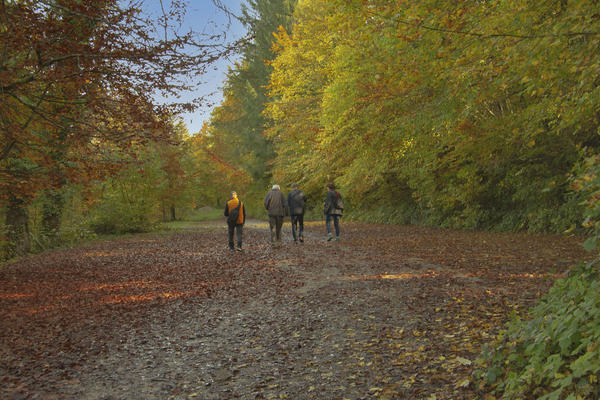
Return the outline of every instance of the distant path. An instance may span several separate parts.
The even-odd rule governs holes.
[[[207,221],[201,221],[197,222],[194,226],[190,228],[185,228],[188,229],[207,227],[221,227],[226,228],[227,226],[225,217],[217,220]],[[248,218],[245,223],[245,227],[269,228],[268,220],[264,220],[251,218]],[[284,226],[290,226],[290,221],[288,216],[284,222]]]
[[[551,270],[560,272],[589,255],[580,248],[583,238],[535,235],[470,232],[414,227],[399,227],[342,222],[341,242],[326,242],[323,221],[307,223],[305,244],[293,245],[289,226],[284,227],[284,248],[271,250],[266,221],[249,220],[244,231],[244,253],[228,253],[226,227],[222,220],[163,235],[142,235],[110,241],[99,241],[77,249],[54,251],[1,266],[0,272],[0,398],[5,399],[304,399],[428,399],[470,399],[482,395],[470,380],[482,344],[492,339],[507,320],[510,312],[524,313],[549,287]]]

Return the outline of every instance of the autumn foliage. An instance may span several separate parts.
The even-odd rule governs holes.
[[[223,46],[218,35],[203,35],[193,31],[180,34],[180,26],[185,10],[184,5],[175,0],[158,19],[151,19],[132,3],[127,6],[115,0],[85,2],[70,0],[36,1],[3,1],[0,10],[0,44],[3,48],[0,63],[0,80],[2,87],[0,98],[0,201],[7,214],[6,221],[9,253],[27,252],[29,245],[27,206],[38,196],[45,195],[49,200],[44,212],[46,234],[60,230],[60,223],[46,223],[53,219],[60,220],[66,199],[62,190],[68,185],[89,185],[115,173],[124,167],[138,162],[136,150],[151,142],[171,143],[173,139],[172,116],[182,110],[192,111],[198,103],[171,103],[156,105],[157,96],[178,96],[196,84],[207,66],[233,49]]]
[[[179,96],[213,61],[235,49],[222,46],[219,37],[180,32],[186,4],[174,0],[168,12],[151,20],[139,7],[114,0],[6,0],[0,6],[0,209],[7,221],[0,228],[0,249],[5,259],[28,253],[33,239],[40,251],[101,233],[140,233],[159,229],[159,221],[183,218],[200,205],[220,206],[235,189],[256,218],[262,216],[261,200],[269,185],[298,183],[309,196],[308,215],[321,208],[324,183],[335,182],[347,201],[340,244],[325,243],[322,222],[307,223],[307,244],[272,252],[267,246],[266,224],[258,222],[244,230],[244,254],[226,254],[224,227],[200,225],[188,231],[90,243],[81,247],[13,260],[0,269],[0,390],[4,397],[117,397],[124,392],[145,398],[174,396],[284,398],[303,393],[306,398],[510,399],[516,398],[573,399],[599,397],[598,260],[582,250],[596,251],[600,233],[599,45],[600,7],[596,1],[487,1],[291,0],[248,1],[240,17],[252,38],[238,47],[240,58],[230,67],[223,89],[224,100],[199,132],[189,133],[176,114],[198,103],[155,104],[157,96]],[[481,232],[491,230],[590,234],[589,238]]]
[[[578,225],[582,198],[570,190],[568,175],[582,158],[596,152],[600,144],[598,137],[597,52],[599,13],[596,2],[579,0],[567,3],[550,1],[503,2],[369,1],[305,0],[294,6],[292,26],[272,27],[271,48],[275,57],[263,58],[271,69],[264,111],[245,109],[257,119],[264,118],[262,133],[275,148],[266,177],[283,186],[299,181],[310,197],[320,196],[323,183],[333,180],[349,199],[348,217],[358,220],[515,231],[561,232]],[[228,79],[228,84],[241,85],[260,70],[249,63],[240,65]],[[240,150],[248,150],[249,142],[243,141]]]

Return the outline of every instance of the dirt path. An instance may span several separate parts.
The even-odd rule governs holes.
[[[269,236],[266,221],[250,221],[244,232],[244,253],[228,253],[226,229],[220,221],[166,235],[143,235],[119,240],[98,242],[78,249],[55,251],[1,266],[0,272],[0,399],[472,399],[483,395],[470,380],[482,344],[494,337],[513,311],[521,312],[532,306],[552,282],[544,278],[554,270],[560,272],[588,256],[580,247],[581,238],[487,233],[343,223],[340,243],[325,242],[324,222],[307,223],[305,244],[293,245],[289,226],[284,227],[284,247],[275,251],[268,246]]]

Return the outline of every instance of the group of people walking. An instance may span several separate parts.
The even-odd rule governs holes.
[[[286,216],[291,216],[292,233],[295,244],[304,243],[304,221],[305,205],[307,198],[304,192],[300,190],[297,183],[293,183],[291,191],[285,196],[278,185],[274,185],[264,198],[263,204],[268,214],[272,248],[281,247],[283,222]],[[242,251],[242,243],[243,229],[246,219],[246,209],[234,190],[231,194],[231,199],[226,203],[224,213],[227,218],[232,214],[233,218],[228,218],[229,251]],[[325,185],[328,191],[324,206],[324,214],[326,218],[327,241],[334,239],[331,223],[333,221],[336,241],[339,241],[339,220],[343,213],[343,202],[333,183]],[[237,240],[237,248],[234,240],[234,233]]]

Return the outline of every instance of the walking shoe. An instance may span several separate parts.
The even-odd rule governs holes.
[[[333,234],[328,234],[327,241],[331,241],[332,237],[333,239]]]
[[[294,244],[298,244],[298,241],[296,240],[294,240]]]
[[[339,237],[336,237],[335,241],[338,242],[339,242]]]
[[[243,251],[241,247],[237,247],[236,251],[241,252]]]
[[[231,247],[230,246],[229,251],[235,251],[235,249]]]
[[[303,236],[300,236],[299,239],[300,242],[304,242],[304,240]]]

